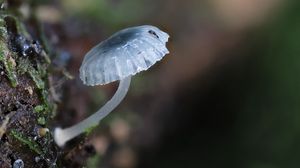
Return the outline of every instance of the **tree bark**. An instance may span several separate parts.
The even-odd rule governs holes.
[[[55,145],[48,123],[52,119],[54,111],[56,105],[48,91],[51,86],[48,83],[50,59],[38,40],[32,38],[25,27],[26,20],[20,20],[23,19],[16,9],[18,8],[22,1],[5,1],[1,3],[0,24],[0,167],[7,168],[14,167],[28,167],[32,168],[51,167],[56,167],[58,158],[59,148]]]

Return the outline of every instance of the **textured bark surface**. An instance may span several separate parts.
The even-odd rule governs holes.
[[[61,85],[61,89],[67,87],[63,84],[68,74],[59,62],[55,58],[59,57],[54,47],[50,46],[41,24],[35,17],[34,10],[36,3],[41,1],[30,1],[8,0],[6,1],[0,1],[0,97],[0,168],[18,168],[27,167],[31,168],[70,167],[74,168],[83,166],[88,158],[95,154],[94,147],[90,145],[86,145],[78,143],[78,138],[70,143],[64,148],[57,147],[53,139],[53,123],[64,123],[63,117],[56,117],[56,111],[65,111],[61,116],[69,114],[61,100],[64,92],[69,89],[57,91],[57,85]],[[22,7],[28,8],[29,13],[25,18],[21,11]],[[52,59],[54,63],[51,63]]]
[[[53,139],[48,127],[48,123],[53,115],[55,104],[48,92],[49,88],[48,82],[48,69],[50,61],[42,46],[37,40],[33,39],[27,31],[24,24],[17,15],[14,7],[20,4],[17,2],[9,2],[2,2],[2,7],[0,15],[0,74],[0,139],[0,167],[22,167],[22,165],[32,168],[43,167],[56,167],[57,153],[58,149],[54,143]]]

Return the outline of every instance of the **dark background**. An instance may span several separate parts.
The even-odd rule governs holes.
[[[118,30],[132,26],[147,24],[155,25],[170,34],[171,38],[167,45],[171,53],[149,70],[135,76],[128,95],[125,100],[111,115],[104,119],[98,127],[89,137],[88,143],[93,144],[97,154],[87,161],[87,167],[148,168],[218,167],[269,168],[295,168],[300,166],[300,47],[300,1],[294,0],[139,0],[80,0],[44,1],[37,7],[37,17],[43,22],[52,46],[58,48],[63,58],[70,58],[66,68],[76,79],[67,81],[68,89],[62,90],[65,94],[64,101],[66,112],[58,111],[58,115],[71,119],[61,125],[72,125],[95,111],[111,97],[116,88],[116,84],[94,87],[83,86],[78,77],[78,70],[83,57],[88,50]]]

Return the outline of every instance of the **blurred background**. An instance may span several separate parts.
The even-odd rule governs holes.
[[[146,24],[155,25],[170,34],[171,38],[167,45],[171,53],[148,71],[135,76],[128,95],[119,107],[101,122],[97,129],[88,136],[85,142],[93,146],[94,155],[87,160],[72,158],[73,162],[86,162],[88,168],[199,168],[239,167],[248,168],[300,168],[300,1],[294,0],[132,0],[54,0],[42,0],[36,9],[37,16],[42,22],[50,42],[49,46],[59,50],[54,62],[76,78],[69,80],[60,88],[64,96],[57,112],[58,123],[63,126],[74,124],[95,111],[109,99],[115,91],[117,83],[96,87],[85,87],[78,78],[78,71],[83,57],[88,50],[117,31],[127,27]]]

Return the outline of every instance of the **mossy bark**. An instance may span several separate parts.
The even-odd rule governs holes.
[[[48,123],[53,115],[55,104],[51,97],[48,93],[49,87],[48,81],[50,60],[43,48],[37,41],[33,40],[22,23],[12,10],[1,9],[0,18],[0,167],[22,167],[22,163],[26,167],[34,168],[49,167],[57,167],[58,149],[53,140]]]
[[[73,167],[71,168],[83,167],[87,159],[95,154],[93,146],[78,142],[82,137],[74,140],[64,148],[60,148],[55,144],[52,133],[53,127],[49,124],[54,122],[54,117],[56,113],[57,105],[60,101],[53,85],[57,84],[54,79],[58,80],[67,76],[65,69],[60,73],[61,68],[51,63],[51,59],[55,59],[58,54],[54,56],[57,51],[51,46],[41,28],[39,22],[36,18],[34,12],[34,8],[39,1],[29,0],[25,1],[19,0],[0,0],[0,168],[18,168],[27,167],[32,168]],[[25,19],[20,11],[22,5],[28,7],[31,12],[29,16]],[[59,110],[68,113],[65,108],[61,106]],[[26,28],[30,28],[30,33]]]

